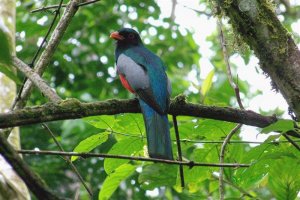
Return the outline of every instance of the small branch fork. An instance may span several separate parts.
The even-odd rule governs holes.
[[[38,175],[31,171],[28,165],[24,162],[13,148],[7,141],[5,137],[2,135],[0,135],[0,153],[13,168],[26,184],[31,191],[37,198],[37,199],[50,200],[57,200],[62,199],[58,197],[51,191],[49,189],[40,178]]]
[[[230,140],[235,133],[241,128],[242,124],[239,124],[228,134],[223,142],[220,153],[220,157],[219,161],[220,163],[224,163],[225,154],[225,150],[227,145],[230,141]],[[224,180],[223,176],[224,172],[224,168],[222,167],[220,167],[219,174],[219,185],[220,199],[223,200],[224,198],[224,192],[225,194],[224,187]]]
[[[226,66],[227,71],[227,75],[230,85],[233,89],[239,106],[241,110],[245,110],[241,100],[240,95],[238,84],[235,83],[232,76],[231,67],[228,54],[227,52],[226,43],[222,28],[223,27],[221,19],[218,19],[218,26],[220,42]],[[225,150],[227,145],[232,137],[242,126],[241,122],[228,134],[223,142],[220,152],[220,156],[219,159],[220,163],[224,163],[225,154],[226,150]],[[225,192],[225,188],[224,183],[225,181],[223,176],[224,172],[224,168],[220,166],[219,175],[219,190],[220,200],[224,200]]]
[[[223,27],[222,22],[219,18],[218,21],[219,36],[221,45],[224,58],[226,66],[227,72],[227,76],[230,84],[233,89],[234,89],[238,104],[240,108],[240,109],[244,110],[244,107],[241,100],[240,96],[239,89],[238,85],[234,82],[232,75],[230,62],[229,61],[229,57],[227,52],[226,43],[222,28]]]
[[[33,13],[37,12],[46,11],[50,9],[54,9],[59,7],[59,5],[50,5],[52,6],[47,6],[40,8],[35,9],[29,12]],[[92,1],[87,1],[82,3],[78,3],[77,6],[80,7],[88,5],[94,3],[101,1],[102,0],[90,0]],[[67,6],[66,4],[62,4],[61,7],[65,7]]]
[[[13,59],[13,63],[14,65],[17,69],[25,74],[27,78],[29,78],[40,91],[52,102],[57,103],[61,101],[62,100],[57,94],[54,89],[53,89],[49,86],[47,84],[43,79],[28,66],[22,61],[19,59],[15,57]]]
[[[65,156],[64,159],[65,160],[66,160],[72,169],[79,179],[80,181],[83,185],[91,197],[93,196],[93,193],[90,188],[89,188],[80,174],[78,170],[69,157]],[[56,138],[54,134],[48,126],[44,123],[42,125],[45,130],[47,131],[54,141],[57,146],[60,150],[61,152],[65,152],[63,148]]]
[[[61,101],[61,98],[48,86],[44,80],[40,77],[50,62],[53,55],[65,31],[76,12],[79,6],[83,6],[97,1],[86,2],[84,3],[79,3],[79,0],[70,0],[61,19],[58,23],[52,34],[48,44],[42,54],[39,58],[33,72],[32,68],[46,42],[48,37],[49,36],[57,18],[59,16],[63,1],[61,0],[55,11],[55,15],[41,44],[33,58],[29,67],[19,59],[14,58],[14,66],[16,67],[26,75],[24,82],[20,89],[18,94],[11,107],[11,110],[23,108],[26,104],[26,102],[30,95],[32,90],[32,82],[36,85],[45,96],[52,102],[57,103]],[[38,199],[60,199],[52,193],[38,176],[30,170],[30,168],[20,158],[9,144],[8,144],[4,135],[0,135],[0,153],[13,168],[29,187],[29,188]],[[0,132],[9,133],[11,130],[4,131],[0,130]],[[73,169],[80,176],[74,165],[73,164]],[[28,77],[31,81],[27,80]]]
[[[70,156],[78,156],[84,158],[98,157],[105,158],[123,159],[128,160],[144,161],[149,162],[162,163],[174,165],[182,165],[187,166],[191,168],[196,166],[211,167],[221,167],[219,166],[233,168],[243,167],[247,167],[251,166],[249,164],[245,164],[235,163],[234,164],[230,163],[221,163],[223,164],[215,163],[203,163],[190,161],[190,162],[172,160],[168,160],[155,158],[137,157],[122,155],[103,154],[99,153],[89,153],[81,152],[83,153],[71,152],[50,151],[45,151],[39,150],[41,151],[29,150],[18,150],[17,152],[21,154],[45,155],[49,155]]]
[[[58,45],[62,38],[64,33],[76,12],[77,12],[78,8],[77,4],[79,3],[79,0],[70,0],[65,10],[63,15],[58,23],[51,36],[47,45],[41,55],[37,61],[35,66],[34,67],[34,71],[41,76],[46,69],[50,62]],[[23,85],[21,91],[15,100],[12,106],[12,107],[23,108],[26,104],[26,102],[30,95],[32,90],[33,85],[31,81],[27,80]],[[57,14],[60,12],[58,11],[55,13]],[[39,47],[42,48],[42,46]]]

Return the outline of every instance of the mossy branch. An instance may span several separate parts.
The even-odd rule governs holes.
[[[50,191],[43,181],[36,173],[32,172],[28,165],[24,162],[13,148],[7,141],[5,137],[2,135],[0,135],[0,153],[6,160],[14,169],[17,173],[23,180],[30,189],[35,195],[38,199],[51,200],[57,200],[62,199],[58,197],[51,191]]]
[[[89,103],[83,103],[76,99],[68,99],[57,104],[53,103],[48,103],[41,106],[28,107],[24,109],[12,111],[8,113],[4,113],[0,114],[0,128],[5,128],[32,124],[51,121],[60,120],[81,118],[90,116],[101,115],[111,115],[123,113],[140,113],[140,108],[137,99],[123,100],[112,99],[104,101]],[[276,117],[272,116],[264,116],[252,111],[241,110],[227,107],[207,106],[199,104],[187,103],[184,96],[179,96],[172,100],[170,105],[169,114],[179,116],[179,115],[214,119],[244,124],[259,127],[265,127],[276,121]]]
[[[225,15],[229,18],[235,33],[241,36],[242,39],[248,44],[260,61],[261,68],[272,80],[273,89],[280,91],[295,114],[298,119],[300,119],[300,52],[292,38],[291,34],[281,24],[274,11],[275,9],[273,4],[268,0],[255,0],[247,1],[233,0],[229,1],[223,0],[215,0],[222,10]]]

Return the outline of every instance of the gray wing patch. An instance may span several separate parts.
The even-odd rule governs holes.
[[[118,57],[117,64],[117,70],[118,74],[123,74],[130,85],[134,90],[146,89],[150,87],[149,77],[148,77],[147,73],[143,67],[136,63],[129,57],[123,54],[122,54]]]
[[[150,81],[146,71],[143,66],[140,65],[135,62],[129,57],[123,54],[121,54],[118,59],[117,62],[117,70],[118,74],[123,74],[130,85],[134,90],[138,96],[160,114],[165,114],[166,111],[162,110],[162,108],[158,105],[153,97],[153,93],[150,86]],[[168,88],[168,92],[170,92],[169,89],[169,85]]]
[[[170,97],[172,92],[172,88],[171,83],[168,77],[167,78],[167,88],[168,96]]]

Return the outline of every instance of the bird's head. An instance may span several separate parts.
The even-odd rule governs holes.
[[[117,46],[122,47],[126,47],[143,45],[142,42],[142,41],[138,33],[138,32],[133,29],[129,28],[123,28],[115,32],[111,33],[110,37],[116,40],[117,42]]]

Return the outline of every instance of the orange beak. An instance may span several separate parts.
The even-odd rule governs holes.
[[[116,40],[122,40],[125,38],[123,36],[119,34],[120,33],[116,31],[116,32],[111,33],[110,38],[112,38]]]

